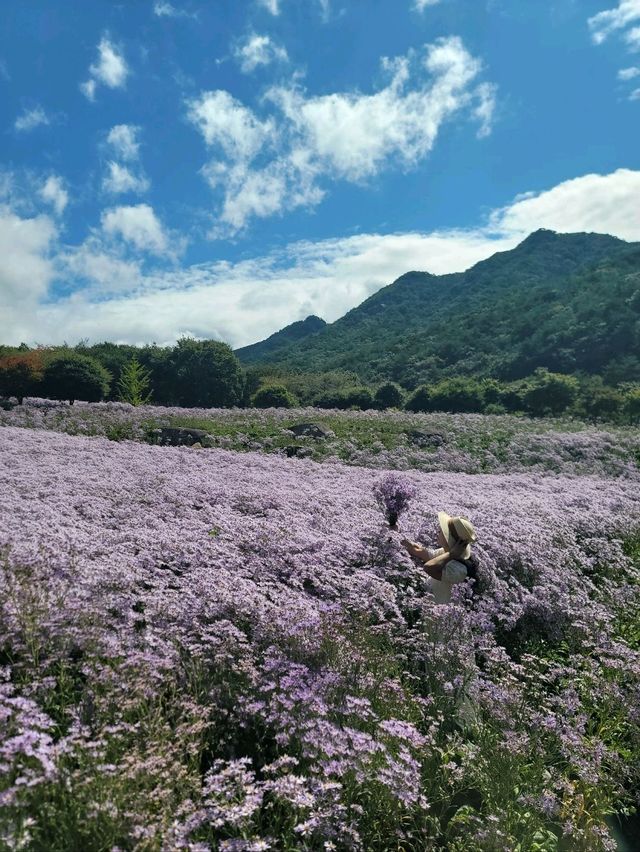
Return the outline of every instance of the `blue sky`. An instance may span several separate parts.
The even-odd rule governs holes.
[[[442,273],[462,269],[500,249],[510,248],[537,227],[608,232],[630,240],[640,240],[640,0],[218,0],[73,0],[3,0],[3,27],[0,33],[0,341],[5,342],[117,341],[171,343],[183,334],[224,339],[234,346],[246,345],[311,312],[331,321],[410,268]]]

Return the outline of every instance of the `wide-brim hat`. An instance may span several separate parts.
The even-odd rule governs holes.
[[[450,548],[455,544],[467,542],[461,558],[468,559],[471,554],[471,543],[476,541],[477,537],[472,524],[466,519],[458,516],[453,517],[442,511],[438,513],[438,521],[442,532]]]

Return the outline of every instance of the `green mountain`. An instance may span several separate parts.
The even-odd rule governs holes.
[[[452,375],[493,376],[507,381],[529,375],[538,367],[566,373],[584,372],[603,375],[609,382],[640,381],[640,245],[602,234],[559,234],[545,229],[533,233],[512,251],[498,253],[464,272],[438,276],[423,272],[407,272],[335,322],[309,336],[264,350],[252,363],[277,365],[280,369],[315,372],[340,369],[356,371],[367,383],[391,378],[409,388]],[[266,347],[267,341],[247,348]],[[240,349],[237,356],[247,363]]]
[[[264,340],[235,350],[236,355],[246,365],[260,362],[266,359],[272,360],[282,354],[290,344],[297,342],[319,332],[327,325],[324,320],[314,315],[310,315],[305,320],[292,323]]]

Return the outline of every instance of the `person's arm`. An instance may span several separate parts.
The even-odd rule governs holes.
[[[434,556],[433,552],[423,546],[404,538],[401,543],[411,556],[422,562],[426,573],[435,579],[440,580],[442,576],[442,572],[445,564],[451,558],[448,552],[444,552]]]
[[[432,557],[432,552],[420,545],[404,538],[401,543],[409,553],[423,563],[425,572],[434,579],[441,581],[445,567],[449,562],[455,561],[457,557],[461,556],[464,551],[465,545],[453,545],[449,551],[445,551]],[[456,563],[456,565],[460,564],[462,569],[466,571],[466,567],[460,563]]]

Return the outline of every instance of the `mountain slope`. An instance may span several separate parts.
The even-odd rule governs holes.
[[[267,358],[272,359],[277,356],[291,344],[317,333],[327,325],[324,320],[314,315],[310,315],[305,320],[292,323],[264,340],[235,350],[235,353],[244,364],[249,364],[261,361]]]
[[[438,276],[410,271],[313,336],[288,344],[273,355],[262,356],[261,363],[275,363],[288,369],[313,370],[347,369],[357,371],[366,382],[391,378],[409,387],[447,375],[466,374],[516,378],[540,366],[567,372],[602,372],[626,358],[631,372],[640,370],[637,353],[640,349],[640,297],[636,297],[640,283],[640,246],[600,234],[561,234],[544,230],[535,232],[513,250],[497,254],[462,273]]]

